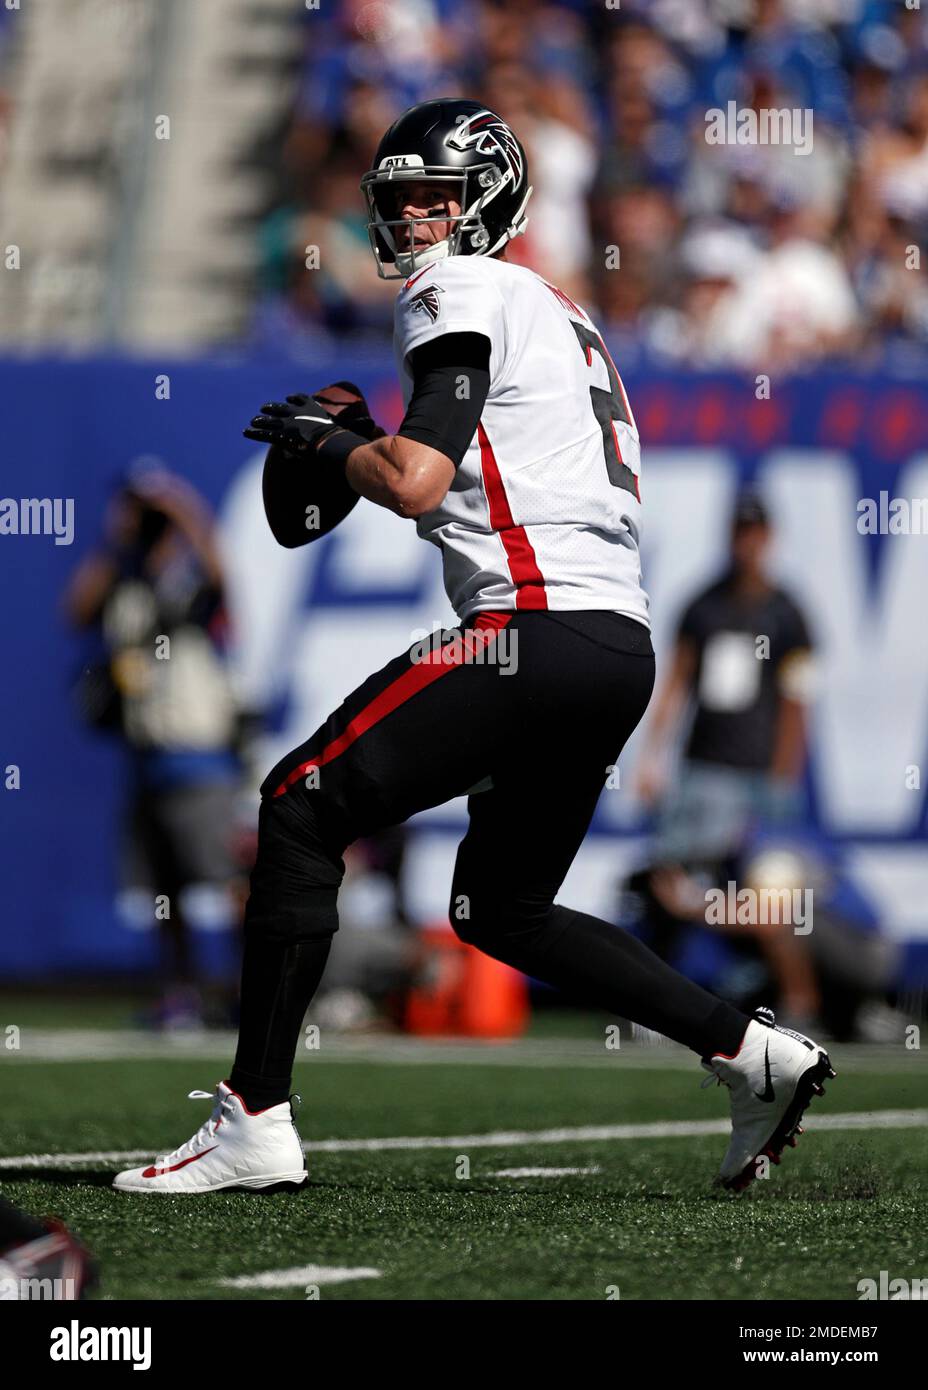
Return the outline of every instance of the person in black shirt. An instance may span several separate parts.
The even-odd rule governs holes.
[[[806,709],[813,687],[813,644],[806,618],[793,598],[770,580],[766,566],[772,530],[765,505],[757,493],[748,490],[739,496],[733,517],[731,561],[727,573],[694,598],[681,616],[667,678],[657,697],[645,740],[638,782],[639,794],[658,809],[658,825],[651,863],[665,876],[680,873],[679,866],[716,866],[738,854],[751,827],[758,819],[783,826],[799,817],[806,744]],[[765,933],[761,948],[778,980],[783,1005],[794,1020],[817,1016],[821,998],[808,952],[797,935],[778,931]],[[667,788],[666,750],[674,744],[673,733],[689,708],[692,716],[676,786]]]
[[[688,702],[694,711],[684,753],[683,784],[690,774],[728,770],[747,775],[730,784],[760,799],[767,812],[796,807],[805,754],[805,710],[812,687],[812,641],[805,617],[793,598],[769,579],[765,565],[771,536],[769,519],[762,500],[752,491],[739,496],[733,520],[731,563],[726,573],[688,604],[680,622],[668,677],[657,698],[649,725],[639,789],[647,801],[656,801],[664,786],[665,771],[660,756]]]

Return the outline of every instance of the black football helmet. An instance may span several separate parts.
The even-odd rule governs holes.
[[[374,166],[360,181],[369,209],[368,232],[381,278],[405,278],[419,268],[452,255],[492,255],[510,239],[524,232],[527,220],[525,209],[531,193],[524,149],[510,127],[500,117],[477,102],[452,97],[423,102],[407,110],[384,134],[375,156]],[[453,217],[436,208],[423,218],[398,217],[397,184],[401,180],[449,185],[459,182],[461,214]],[[427,222],[453,223],[450,236],[417,252],[414,244],[415,226]],[[398,237],[396,228],[404,228],[403,238]]]

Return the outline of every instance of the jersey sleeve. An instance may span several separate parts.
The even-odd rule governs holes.
[[[489,370],[490,344],[484,335],[449,333],[413,349],[408,359],[414,380],[413,390],[404,419],[396,434],[421,442],[442,453],[458,468],[473,438],[489,392],[490,380]],[[463,396],[458,387],[463,376],[469,380],[470,390]]]
[[[428,267],[408,278],[397,300],[395,319],[395,341],[398,359],[403,363],[415,349],[448,333],[478,333],[489,339],[491,351],[491,374],[500,368],[505,347],[504,305],[500,291],[478,259],[452,258]]]

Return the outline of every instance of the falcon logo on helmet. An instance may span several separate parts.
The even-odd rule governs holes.
[[[472,147],[480,154],[492,155],[497,152],[502,153],[510,170],[513,189],[520,187],[524,174],[524,165],[521,149],[512,130],[494,112],[484,109],[461,122],[455,131],[447,137],[445,142],[447,146],[462,151]]]
[[[423,288],[409,300],[407,307],[414,312],[420,311],[428,315],[432,322],[436,321],[440,311],[440,302],[437,296],[445,291],[439,286]]]

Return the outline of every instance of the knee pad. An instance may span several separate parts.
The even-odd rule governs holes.
[[[332,937],[338,926],[336,902],[345,867],[341,856],[345,846],[339,839],[334,820],[321,796],[295,790],[278,797],[263,798],[259,815],[258,851],[250,882],[250,894],[245,913],[245,933],[258,931],[268,939],[293,943]]]

